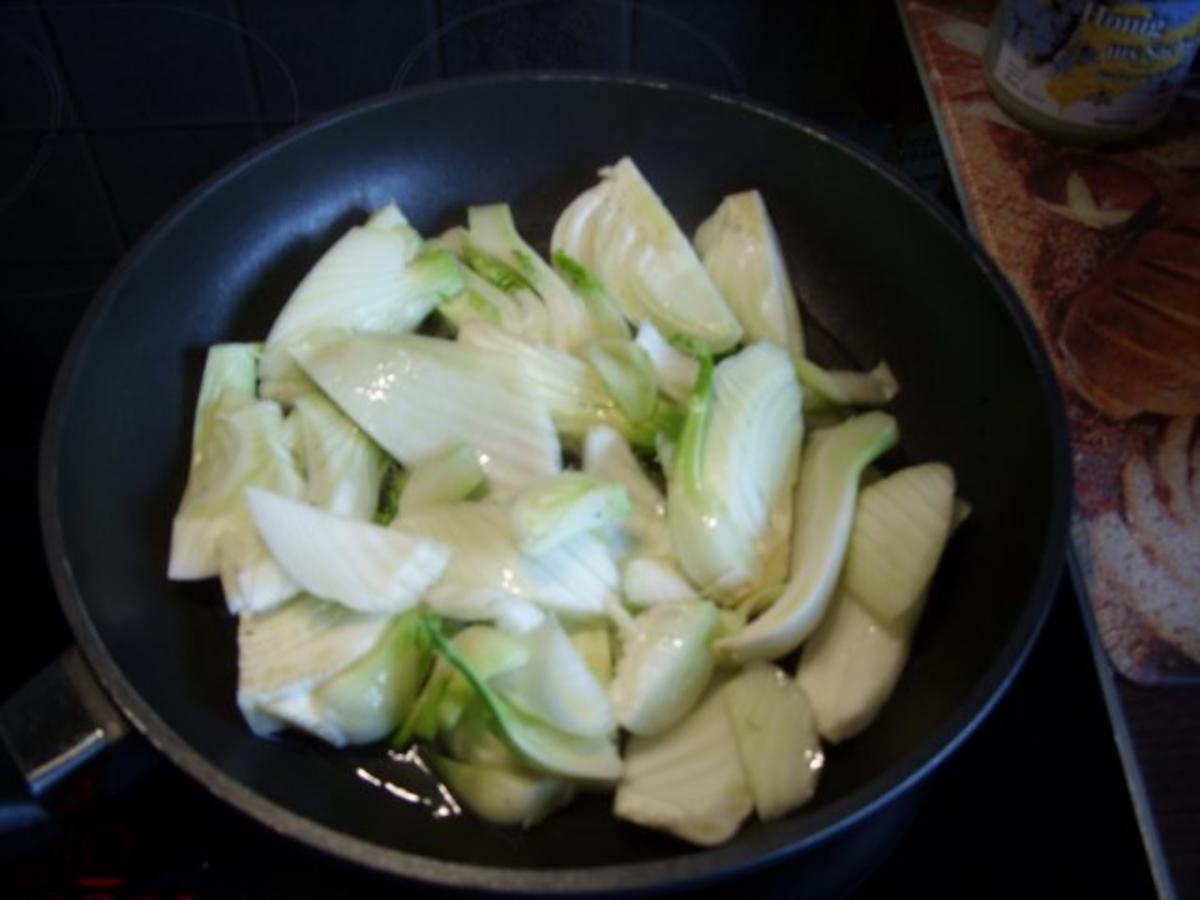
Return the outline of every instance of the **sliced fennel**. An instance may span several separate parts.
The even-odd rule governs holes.
[[[804,344],[798,308],[779,241],[759,191],[752,190],[725,197],[712,215],[699,226],[694,237],[694,244],[705,266],[741,324],[746,342],[768,341],[783,347],[793,358],[800,359],[804,357]]]
[[[311,381],[295,361],[295,352],[309,341],[330,335],[354,332],[403,333],[415,330],[438,304],[463,292],[461,269],[453,255],[437,248],[410,259],[405,257],[412,244],[412,229],[405,226],[399,230],[371,227],[353,228],[322,257],[289,299],[269,333],[259,393],[288,404],[312,389]]]
[[[191,466],[195,467],[203,461],[204,449],[220,410],[224,410],[231,401],[244,401],[248,403],[254,400],[258,363],[263,347],[258,343],[228,343],[214,345],[207,351],[193,422]],[[220,405],[224,397],[226,406]]]
[[[723,608],[718,611],[718,619],[714,634],[714,640],[718,640],[735,634],[745,627],[747,620],[747,616],[739,610]]]
[[[596,277],[581,263],[562,250],[558,250],[552,254],[553,266],[587,306],[593,321],[597,335],[621,339],[628,337],[630,329],[619,307]]]
[[[174,521],[168,571],[169,578],[180,580],[203,578],[217,574],[219,567],[215,546],[216,536],[224,526],[221,517],[236,513],[236,482],[231,480],[269,461],[253,457],[252,451],[270,449],[247,441],[244,433],[231,424],[231,416],[254,404],[257,363],[262,345],[244,343],[216,345],[208,350],[194,417],[188,482]]]
[[[370,743],[391,734],[409,713],[430,670],[432,655],[427,633],[416,610],[395,618],[375,647],[367,654],[319,686],[313,695],[313,705],[319,717],[351,744]]]
[[[456,760],[475,765],[517,772],[528,771],[521,758],[499,732],[493,715],[482,698],[478,696],[462,674],[443,658],[439,657],[439,661],[465,689],[466,701],[452,726],[435,735],[439,744]]]
[[[609,528],[629,516],[630,502],[623,484],[579,472],[564,472],[525,485],[511,498],[510,513],[519,548],[523,554],[539,556],[581,534]]]
[[[863,469],[897,440],[892,417],[854,409],[887,403],[898,387],[886,363],[869,372],[825,370],[804,358],[800,319],[775,231],[757,192],[731,195],[696,232],[694,249],[631,160],[621,159],[569,205],[555,225],[549,264],[519,234],[507,205],[473,206],[467,223],[425,243],[393,203],[341,238],[302,281],[279,315],[266,343],[213,348],[197,405],[189,482],[172,532],[171,578],[220,576],[230,609],[240,613],[238,704],[256,733],[297,727],[340,747],[393,734],[397,747],[419,739],[420,751],[463,804],[494,824],[530,826],[569,800],[576,790],[617,785],[616,814],[705,845],[728,839],[754,808],[764,820],[786,814],[811,796],[823,761],[817,734],[839,741],[863,729],[894,689],[947,534],[966,513],[946,467],[927,464],[886,477]],[[767,663],[807,640],[794,681]],[[436,310],[426,334],[411,334]]]
[[[626,637],[609,691],[617,719],[622,727],[634,734],[650,735],[664,732],[686,715],[704,691],[713,672],[714,658],[710,644],[718,619],[717,608],[707,601],[694,601],[654,607],[636,617],[632,633]]]
[[[556,223],[551,243],[554,253],[563,252],[592,271],[621,307],[626,317],[639,324],[647,318],[668,335],[681,333],[704,343],[716,353],[733,347],[743,335],[740,325],[678,225],[631,159],[626,157],[600,172],[602,182],[571,203]]]
[[[297,421],[306,482],[304,500],[337,514],[357,519],[369,519],[376,511],[382,478],[388,462],[386,454],[330,401],[317,391],[295,398],[291,415]]]
[[[441,652],[415,703],[392,741],[395,746],[404,746],[414,736],[427,741],[433,740],[441,733],[457,732],[460,740],[470,725],[463,722],[470,711],[475,692],[465,675]],[[455,652],[483,680],[524,665],[529,661],[528,647],[518,639],[487,625],[470,625],[457,633],[450,641]],[[451,749],[460,760],[494,763],[497,758],[471,757],[464,746]],[[422,627],[431,646],[434,642],[430,622],[419,612]]]
[[[522,370],[506,355],[420,335],[358,335],[307,344],[295,354],[306,371],[351,418],[403,465],[413,466],[460,443],[474,447],[493,491],[506,492],[533,478],[557,472],[561,466],[560,445],[545,405],[532,393]]]
[[[902,530],[889,533],[884,539],[892,546],[860,557],[856,566],[879,565],[877,573],[862,570],[850,579],[844,572],[841,588],[816,631],[804,646],[796,677],[809,699],[822,737],[835,743],[858,735],[873,721],[896,687],[908,657],[912,639],[927,597],[927,581],[906,564],[896,568],[892,552],[928,557],[936,543],[939,557],[942,549],[937,540],[937,515],[930,515],[930,500],[936,510],[953,475],[938,463],[907,468],[871,484],[860,495],[850,546],[860,552],[872,542],[876,525],[865,510],[884,499],[904,502],[904,514],[895,517],[895,526]],[[845,587],[848,581],[857,581],[865,575],[868,585],[906,592],[919,581],[925,585],[917,596],[886,624]],[[953,532],[969,515],[969,504],[956,499],[951,506],[949,532]],[[906,504],[915,502],[918,521],[913,523]],[[894,507],[886,506],[884,515],[895,515]],[[928,517],[928,525],[922,525],[918,519]],[[905,529],[915,529],[918,535],[909,535]],[[902,551],[911,540],[916,546]],[[914,502],[914,492],[924,496]],[[871,494],[882,485],[884,491]]]
[[[252,728],[275,730],[284,722],[302,727],[338,744],[346,742],[340,731],[323,722],[310,703],[312,689],[369,654],[392,625],[390,617],[363,613],[303,594],[267,612],[241,615],[238,624],[238,703]]]
[[[796,493],[791,569],[792,574],[781,596],[760,616],[739,633],[716,644],[724,658],[735,662],[779,658],[799,646],[817,625],[828,604],[841,569],[852,526],[860,476],[865,467],[897,443],[898,435],[895,418],[880,412],[870,412],[858,416],[841,425],[813,434],[804,452]]]
[[[346,518],[258,488],[247,488],[246,495],[257,530],[282,568],[307,592],[363,612],[400,613],[412,608],[424,592],[442,576],[450,560],[451,549],[438,542],[405,534],[392,528]]]
[[[655,371],[649,356],[641,346],[628,339],[609,338],[592,342],[584,351],[585,357],[623,413],[633,422],[645,421],[654,414],[657,401],[657,388]]]
[[[791,508],[788,501],[795,476],[803,430],[801,392],[788,353],[773,345],[759,342],[722,361],[711,374],[702,369],[668,481],[668,520],[674,549],[685,573],[704,595],[731,603],[751,592],[784,580]]]
[[[528,765],[547,774],[565,776],[596,784],[612,783],[620,777],[623,768],[621,758],[614,743],[607,738],[584,738],[554,729],[510,704],[494,691],[466,658],[445,638],[436,622],[429,622],[431,635],[438,650],[464,677],[490,710],[503,736]]]
[[[859,499],[842,575],[842,588],[885,624],[895,623],[910,613],[925,594],[950,535],[955,505],[955,483],[953,471],[944,464],[928,463],[903,469],[864,489]]]
[[[464,288],[460,293],[442,302],[437,309],[457,329],[472,321],[483,321],[494,324],[537,343],[546,343],[550,330],[547,308],[539,296],[513,273],[489,258],[469,248],[466,230],[460,227],[450,229],[428,243],[454,253],[460,259]],[[472,262],[491,275],[491,280],[471,265]]]
[[[505,204],[469,207],[467,237],[470,247],[477,248],[515,270],[523,281],[535,290],[546,305],[550,328],[549,343],[559,350],[571,350],[597,337],[608,336],[625,336],[627,327],[622,319],[594,318],[588,304],[571,290],[563,280],[518,233],[509,207]]]
[[[297,364],[287,345],[277,344],[264,348],[259,361],[258,372],[259,379],[258,394],[261,399],[272,400],[289,409],[299,397],[320,393],[319,389]]]
[[[424,750],[421,755],[428,759],[435,772],[442,778],[453,795],[480,818],[497,825],[529,828],[569,802],[574,794],[574,788],[568,780],[538,774],[459,761],[430,750]]]
[[[874,368],[866,372],[843,370],[827,370],[806,359],[797,359],[796,364],[797,376],[806,390],[805,401],[806,409],[822,409],[832,406],[880,406],[892,400],[899,391],[899,386],[887,362],[881,362]]]
[[[700,364],[697,359],[672,345],[648,319],[640,325],[635,341],[646,353],[654,370],[658,387],[666,395],[679,402],[686,402],[693,392],[700,370]]]
[[[584,737],[603,737],[615,735],[617,725],[607,693],[571,640],[556,622],[551,619],[521,638],[530,652],[527,664],[491,679],[490,683],[497,693],[518,709],[563,732]]]
[[[694,843],[707,846],[718,845],[732,836],[754,807],[750,786],[740,762],[736,738],[720,690],[714,690],[676,727],[652,737],[634,736],[626,743],[625,772],[615,794],[614,814],[641,825],[666,831]]]
[[[812,710],[804,692],[792,679],[774,665],[759,662],[751,664],[722,687],[721,691],[737,743],[739,756],[753,795],[758,817],[765,821],[777,818],[804,804],[814,793],[824,761]]]
[[[219,577],[228,610],[233,613],[262,612],[272,608],[294,596],[299,590],[299,586],[278,564],[258,534],[248,514],[221,534],[216,543],[220,566]]]
[[[465,616],[463,612],[472,608],[490,610],[533,604],[571,619],[598,619],[618,605],[619,574],[611,554],[601,539],[583,533],[534,558],[520,553],[507,506],[487,500],[436,507],[397,519],[391,527],[447,545],[452,551],[450,562],[442,578],[427,591],[423,599],[430,608],[442,614],[459,618],[484,618],[488,616]]]
[[[592,673],[599,682],[606,686],[611,682],[613,674],[613,661],[612,638],[608,627],[605,623],[577,628],[569,633],[569,638]]]
[[[464,623],[488,623],[507,633],[518,635],[526,633],[541,626],[548,616],[540,606],[503,590],[476,589],[451,583],[444,586],[428,593],[423,599],[424,606],[438,615]]]
[[[835,597],[828,612],[804,647],[795,677],[810,702],[821,737],[832,742],[839,742],[860,734],[874,719],[893,691],[908,658],[910,639],[907,629],[891,628],[882,624],[855,599],[843,593]]]
[[[537,400],[544,404],[561,436],[573,442],[579,441],[591,426],[607,423],[628,437],[635,436],[635,428],[609,393],[600,377],[580,358],[547,345],[535,343],[498,327],[481,322],[471,322],[460,328],[457,341],[466,346],[501,355],[520,370]]]
[[[232,390],[221,391],[214,405],[203,410],[205,438],[193,455],[194,463],[180,508],[173,521],[169,578],[186,579],[219,575],[230,612],[262,611],[287,599],[300,588],[278,567],[258,536],[241,492],[248,485],[256,485],[295,497],[305,488],[295,465],[292,431],[286,427],[279,405],[269,401],[250,401]]]
[[[615,527],[618,556],[623,557],[633,553],[650,557],[674,558],[666,518],[666,502],[660,490],[647,475],[624,437],[615,429],[605,426],[596,426],[589,429],[584,439],[582,455],[583,470],[591,475],[623,484],[629,501],[629,515]]]
[[[626,561],[622,570],[622,591],[628,603],[635,607],[646,607],[665,604],[684,603],[701,599],[695,589],[672,564],[661,559],[646,557],[633,557]]]
[[[332,328],[393,333],[413,330],[441,300],[454,296],[463,289],[457,261],[447,251],[435,250],[412,257],[415,232],[405,223],[386,228],[379,223],[349,229],[317,262],[288,299],[268,334],[267,345],[288,345],[312,333]]]
[[[402,252],[405,259],[410,260],[418,254],[423,244],[421,236],[411,225],[394,200],[371,213],[363,227],[370,229],[394,233],[402,238],[404,242]]]
[[[425,509],[472,498],[486,488],[486,476],[476,452],[466,444],[459,444],[425,460],[412,468],[408,474],[397,502],[397,515],[408,515]]]

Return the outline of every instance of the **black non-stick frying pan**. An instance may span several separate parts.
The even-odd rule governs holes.
[[[231,804],[295,839],[367,867],[446,885],[537,891],[677,886],[727,875],[784,855],[821,852],[834,835],[878,812],[934,769],[988,711],[1023,660],[1047,611],[1061,568],[1069,488],[1064,423],[1055,383],[1029,320],[992,265],[951,220],[888,168],[814,127],[729,97],[629,80],[555,76],[449,83],[369,103],[292,132],[222,173],[158,225],[118,269],[87,314],[58,380],[47,420],[41,469],[42,526],[57,589],[76,638],[107,697],[163,753]],[[700,850],[612,818],[606,795],[587,796],[527,834],[493,828],[464,815],[437,815],[436,794],[415,768],[375,747],[336,753],[301,739],[263,740],[252,736],[235,709],[234,627],[214,583],[172,584],[165,577],[170,519],[183,485],[193,405],[206,346],[218,341],[260,339],[291,289],[334,238],[369,210],[395,198],[425,234],[458,221],[468,203],[507,201],[527,235],[543,245],[563,204],[595,179],[595,170],[631,154],[689,231],[727,193],[754,187],[762,191],[780,233],[803,306],[811,353],[825,363],[868,366],[886,357],[903,387],[893,404],[903,435],[895,461],[949,461],[975,511],[943,561],[904,679],[880,718],[862,737],[832,750],[816,799],[781,822],[751,825],[720,849]]]

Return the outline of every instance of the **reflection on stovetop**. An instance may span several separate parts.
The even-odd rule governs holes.
[[[5,427],[0,430],[0,491],[11,537],[6,552],[11,623],[0,638],[0,691],[6,694],[70,641],[44,566],[37,527],[36,458],[40,421],[57,362],[86,305],[121,255],[184,193],[221,166],[293,124],[365,97],[443,78],[524,69],[586,69],[669,78],[748,95],[826,124],[886,156],[952,205],[942,157],[892,7],[873,0],[795,4],[677,0],[426,0],[284,5],[267,0],[116,2],[109,0],[33,0],[0,5],[0,72],[6,97],[0,111],[0,368],[6,390]],[[875,872],[862,871],[858,897],[1059,895],[1151,896],[1152,890],[1073,599],[1064,596],[1029,667],[994,715],[936,779],[898,846]],[[148,753],[155,763],[126,790],[66,817],[47,832],[7,838],[0,846],[0,897],[244,897],[393,896],[397,887],[291,844],[226,807],[170,766]],[[785,864],[738,885],[757,897],[794,897],[806,893]]]

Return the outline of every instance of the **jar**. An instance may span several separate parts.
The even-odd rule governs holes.
[[[1018,122],[1049,137],[1068,143],[1095,144],[1126,140],[1147,132],[1167,114],[1192,64],[1200,37],[1200,0],[1167,0],[1132,2],[1109,0],[1001,0],[996,10],[984,56],[985,75],[992,94],[1001,107]]]

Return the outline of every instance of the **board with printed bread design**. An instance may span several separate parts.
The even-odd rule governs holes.
[[[984,81],[982,53],[993,4],[986,2],[950,4],[906,1],[900,4],[932,101],[941,117],[944,140],[970,224],[1033,314],[1054,362],[1066,399],[1074,454],[1075,504],[1072,533],[1076,561],[1105,653],[1123,676],[1142,684],[1200,680],[1200,98],[1185,91],[1168,120],[1139,143],[1100,150],[1067,147],[1038,136],[1009,119],[990,97]]]

